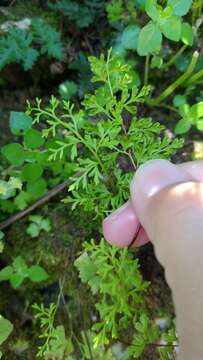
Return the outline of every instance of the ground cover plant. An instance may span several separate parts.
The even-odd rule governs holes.
[[[1,86],[2,96],[1,107],[2,115],[0,141],[1,145],[0,162],[0,283],[2,298],[0,302],[0,357],[56,360],[91,359],[174,359],[178,344],[170,293],[163,279],[163,273],[155,259],[150,246],[135,251],[110,247],[102,237],[101,224],[103,218],[129,198],[129,184],[137,168],[149,159],[172,158],[176,161],[202,157],[201,134],[203,127],[203,94],[201,89],[203,72],[202,51],[202,5],[200,0],[182,0],[74,1],[31,1],[28,9],[26,1],[6,1],[0,9]]]

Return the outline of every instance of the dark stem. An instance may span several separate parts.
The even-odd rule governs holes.
[[[29,213],[33,211],[40,206],[41,206],[47,202],[53,197],[57,195],[59,193],[69,185],[70,181],[67,180],[62,183],[58,185],[49,191],[43,196],[39,199],[33,204],[29,206],[25,209],[13,215],[0,223],[0,230],[2,230],[6,228],[18,220],[29,214]]]

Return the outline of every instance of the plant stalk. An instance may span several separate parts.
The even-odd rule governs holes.
[[[199,56],[199,52],[197,51],[196,50],[193,54],[191,61],[185,73],[182,75],[175,81],[164,90],[161,95],[154,99],[151,99],[147,100],[147,104],[150,106],[156,106],[158,105],[165,99],[174,92],[176,88],[183,84],[189,77],[193,71],[195,67]]]
[[[144,78],[144,85],[146,86],[148,84],[149,70],[150,55],[147,55],[145,59],[145,63]]]
[[[190,85],[196,82],[199,78],[203,77],[203,69],[199,70],[198,72],[191,76],[191,77],[186,83],[186,85]]]
[[[180,57],[187,47],[187,45],[183,45],[171,58],[168,62],[163,65],[162,68],[163,70],[167,70],[170,66],[174,64],[176,60]]]

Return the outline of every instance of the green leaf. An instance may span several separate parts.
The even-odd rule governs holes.
[[[38,130],[34,129],[28,129],[25,133],[24,137],[24,141],[25,145],[27,148],[36,149],[43,145],[44,144],[44,140],[41,133]]]
[[[150,22],[145,26],[143,27],[139,35],[138,42],[138,46],[137,50],[139,55],[141,56],[145,56],[156,51],[160,49],[161,44],[162,40],[162,35],[157,25],[151,22]]]
[[[39,225],[38,225],[34,223],[33,223],[29,225],[26,231],[26,233],[32,237],[32,238],[37,237],[38,237],[39,233],[40,233],[40,229]]]
[[[184,44],[187,45],[192,46],[193,44],[194,39],[193,34],[193,30],[190,24],[186,22],[185,22],[183,23],[182,24],[181,35],[181,39]]]
[[[25,278],[23,275],[24,274],[18,273],[14,273],[16,274],[12,274],[9,280],[12,287],[15,289],[19,287],[21,285]]]
[[[22,170],[22,179],[28,182],[32,183],[39,179],[41,176],[43,172],[43,169],[41,165],[37,164],[32,164],[32,163],[30,164],[25,164]]]
[[[140,28],[136,25],[128,25],[124,30],[122,34],[121,41],[123,47],[128,50],[135,50],[137,49],[138,41],[138,37],[140,32]]]
[[[183,16],[187,14],[192,4],[192,0],[168,0],[168,2],[167,4],[173,8],[174,14],[179,16]]]
[[[178,108],[179,107],[187,103],[187,100],[185,95],[177,95],[173,98],[173,102],[174,106]]]
[[[146,0],[145,5],[145,10],[148,15],[152,20],[156,22],[159,17],[159,12],[157,6],[156,0]]]
[[[4,316],[0,315],[0,345],[6,340],[12,331],[13,330],[13,326],[11,322],[3,317]]]
[[[2,149],[2,152],[3,154],[9,162],[13,165],[18,166],[22,165],[24,161],[25,153],[23,148],[20,144],[16,143],[6,144]]]
[[[203,131],[203,118],[200,119],[199,118],[195,124],[198,130]]]
[[[67,80],[59,85],[59,93],[62,98],[62,99],[67,100],[71,99],[75,95],[77,94],[78,90],[78,85],[73,81],[71,81]]]
[[[10,198],[14,196],[15,194],[15,190],[11,185],[9,182],[2,180],[0,180],[0,199],[5,200]]]
[[[34,265],[30,267],[29,272],[29,277],[31,281],[35,282],[39,282],[44,281],[48,278],[48,274],[47,273],[41,266],[37,265]]]
[[[36,199],[40,197],[45,193],[47,189],[47,185],[45,180],[43,179],[39,179],[37,182],[33,183],[28,183],[27,186],[27,191],[30,196],[32,199]]]
[[[41,230],[43,230],[47,232],[49,232],[51,229],[51,224],[49,219],[42,219],[40,226]]]
[[[32,118],[24,113],[25,112],[16,112],[12,111],[10,114],[10,118],[9,122],[11,131],[14,135],[19,135],[23,132],[22,131],[29,129],[32,125]]]
[[[174,41],[179,41],[181,36],[181,19],[177,16],[173,15],[168,18],[164,19],[163,20],[160,25],[161,30],[165,36],[167,38]]]
[[[20,256],[17,256],[14,260],[12,266],[13,264],[13,269],[14,267],[15,271],[19,272],[24,273],[25,277],[26,276],[28,268],[26,263],[24,259]]]
[[[182,118],[177,124],[175,128],[175,133],[178,134],[182,134],[187,133],[190,129],[192,125],[192,121],[191,123],[190,119],[186,118]]]
[[[153,56],[152,60],[151,61],[150,67],[152,68],[156,68],[160,69],[163,63],[163,59],[159,56]]]
[[[7,266],[1,270],[0,273],[0,281],[4,281],[9,280],[12,274],[13,274],[13,270],[12,266]]]
[[[91,289],[94,294],[98,291],[99,285],[99,278],[97,275],[97,268],[94,263],[90,257],[87,253],[88,252],[84,252],[74,263],[76,267],[79,271],[80,278],[83,283],[87,283],[90,285]]]
[[[200,102],[192,106],[190,112],[194,121],[202,117],[203,117],[203,102]]]
[[[14,202],[18,209],[22,210],[23,209],[26,207],[30,199],[30,195],[24,191],[22,191],[15,197]]]
[[[2,240],[4,238],[5,234],[0,230],[0,240]]]

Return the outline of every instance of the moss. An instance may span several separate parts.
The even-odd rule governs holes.
[[[73,332],[80,340],[80,332],[85,328],[87,329],[91,327],[94,304],[94,299],[87,287],[80,284],[77,271],[73,264],[75,260],[82,248],[82,242],[92,236],[92,224],[87,230],[84,225],[84,218],[77,213],[77,219],[70,209],[65,208],[64,205],[54,203],[48,207],[46,205],[41,211],[41,215],[46,216],[49,214],[52,224],[52,230],[48,233],[41,233],[38,238],[30,238],[26,233],[27,223],[27,219],[23,219],[10,228],[6,235],[6,244],[5,251],[2,257],[5,265],[12,261],[10,254],[14,257],[20,255],[25,259],[29,265],[39,263],[46,269],[49,274],[49,279],[44,283],[34,284],[26,280],[19,289],[13,290],[7,282],[1,283],[2,295],[0,301],[0,308],[6,310],[5,316],[14,323],[14,329],[11,342],[6,342],[6,348],[5,352],[10,359],[17,359],[16,345],[28,343],[28,350],[25,349],[22,358],[32,360],[36,359],[36,348],[38,341],[38,334],[40,334],[39,324],[34,321],[33,315],[32,304],[36,302],[43,303],[47,306],[52,302],[56,303],[60,292],[62,295],[57,314],[56,324],[64,324],[67,335]]]

